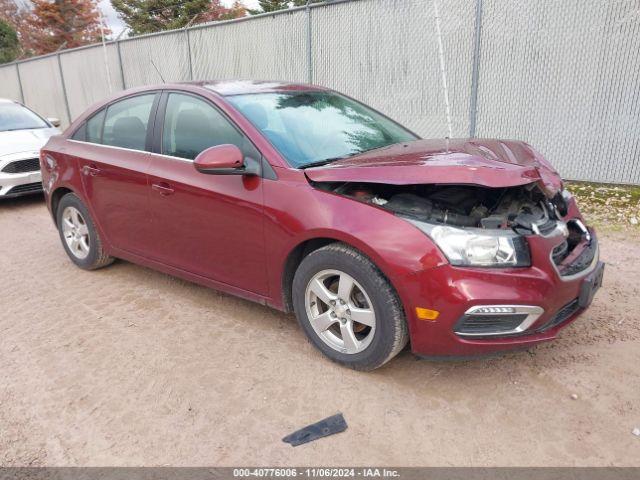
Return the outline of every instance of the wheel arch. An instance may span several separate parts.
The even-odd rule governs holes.
[[[292,291],[293,278],[298,267],[304,258],[312,252],[332,243],[342,241],[335,238],[327,237],[317,237],[304,240],[297,244],[289,253],[286,258],[283,269],[281,281],[282,297],[285,312],[289,313],[293,311]]]
[[[71,193],[78,194],[73,190],[65,186],[61,186],[52,191],[50,197],[51,213],[54,223],[57,227],[57,210],[61,199],[67,194]]]
[[[342,243],[356,250],[370,260],[381,272],[387,280],[393,289],[397,291],[392,280],[388,274],[386,265],[380,264],[383,262],[368,245],[364,245],[358,239],[344,238],[344,235],[333,235],[323,232],[323,233],[300,241],[290,250],[286,257],[282,271],[281,278],[281,288],[284,311],[288,313],[293,311],[292,292],[293,279],[296,271],[303,259],[311,253],[327,245],[334,243]]]

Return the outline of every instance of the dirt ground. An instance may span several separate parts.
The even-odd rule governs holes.
[[[419,360],[406,350],[387,366],[373,373],[359,373],[331,364],[308,344],[293,317],[122,261],[98,272],[82,272],[67,259],[41,197],[0,202],[0,464],[6,466],[160,466],[304,465],[485,466],[640,466],[640,438],[630,433],[640,422],[640,238],[628,239],[621,233],[601,233],[602,255],[608,266],[604,285],[590,310],[553,342],[531,350],[490,359],[454,363]],[[280,440],[292,430],[341,411],[349,424],[348,431],[295,449]]]

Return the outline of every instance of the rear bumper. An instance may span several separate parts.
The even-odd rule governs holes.
[[[36,172],[16,173],[4,173],[0,172],[0,198],[13,197],[41,192],[42,190],[42,176],[40,171],[34,171]]]
[[[531,238],[530,243],[532,258],[532,267],[521,269],[462,268],[445,265],[415,273],[403,279],[398,290],[403,300],[408,319],[413,353],[424,356],[471,357],[524,348],[555,338],[560,330],[577,318],[585,309],[585,302],[579,303],[583,284],[596,270],[599,264],[597,246],[593,262],[578,274],[563,277],[549,258],[549,253],[557,239]],[[479,306],[525,306],[536,314],[534,319],[522,317],[524,328],[518,329],[518,321],[507,334],[469,335],[460,335],[460,322]],[[439,311],[438,317],[433,321],[419,319],[415,312],[416,307]]]

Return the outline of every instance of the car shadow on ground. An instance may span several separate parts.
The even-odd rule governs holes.
[[[250,332],[262,332],[267,338],[279,336],[285,331],[290,338],[288,342],[280,344],[282,349],[287,350],[293,358],[303,350],[313,349],[311,355],[314,362],[361,375],[369,375],[383,380],[388,377],[394,377],[398,383],[403,378],[409,379],[422,378],[439,375],[445,371],[451,382],[458,375],[461,381],[472,375],[477,375],[479,370],[485,369],[490,365],[501,365],[507,369],[510,362],[514,364],[526,361],[534,355],[536,347],[471,358],[425,358],[412,353],[409,345],[396,357],[377,370],[366,373],[360,373],[334,364],[311,346],[299,325],[293,313],[287,313],[247,300],[122,260],[117,260],[113,265],[101,271],[107,275],[116,274],[119,279],[126,278],[134,284],[146,283],[153,286],[157,295],[162,297],[174,295],[189,303],[189,307],[199,311],[212,312],[211,321],[215,322],[218,314],[231,317],[235,328],[244,329]],[[254,343],[259,350],[262,341],[258,340]],[[144,307],[145,303],[142,299],[140,305]]]
[[[30,207],[37,204],[42,204],[42,206],[46,208],[46,205],[44,201],[44,195],[41,193],[36,193],[15,197],[10,197],[8,198],[0,197],[0,208],[9,208],[13,207],[18,208],[25,207]]]

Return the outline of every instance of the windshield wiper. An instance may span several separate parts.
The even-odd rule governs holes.
[[[302,169],[310,168],[314,167],[323,166],[336,161],[346,159],[372,151],[395,145],[396,144],[387,144],[389,145],[384,145],[352,153],[344,156],[331,158],[317,161],[306,164],[300,167]]]
[[[354,155],[348,155],[346,156],[345,156],[330,158],[317,161],[302,165],[300,168],[304,169],[309,168],[323,166],[332,163],[336,161],[345,159],[350,157]]]

